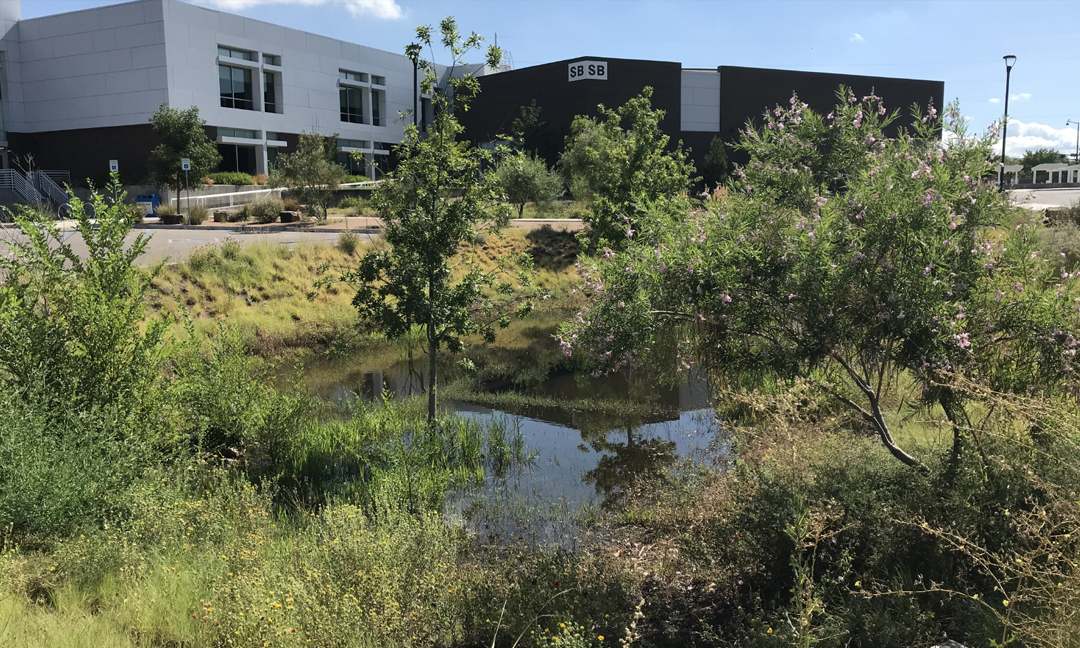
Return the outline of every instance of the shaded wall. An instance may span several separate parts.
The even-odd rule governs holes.
[[[677,133],[681,120],[681,63],[619,59],[592,56],[578,58],[479,77],[481,91],[468,111],[459,116],[468,138],[475,143],[491,142],[500,134],[508,134],[522,107],[527,106],[534,100],[541,109],[539,120],[545,124],[541,137],[540,154],[553,166],[563,148],[574,117],[580,114],[596,116],[598,103],[608,108],[617,108],[639,94],[646,85],[654,88],[653,106],[667,111],[661,126],[669,133]],[[569,81],[568,67],[571,62],[586,61],[606,61],[608,65],[607,80],[587,79]]]

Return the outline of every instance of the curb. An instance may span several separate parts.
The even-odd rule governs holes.
[[[294,226],[286,225],[255,227],[232,227],[221,225],[164,225],[141,223],[134,225],[135,230],[172,230],[203,231],[226,231],[241,235],[253,235],[263,233],[298,232],[305,233],[337,233],[349,231],[364,234],[378,234],[382,231],[378,228],[330,228],[310,226]]]

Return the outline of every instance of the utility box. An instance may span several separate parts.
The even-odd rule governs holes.
[[[158,207],[160,206],[160,198],[155,194],[143,194],[136,196],[136,206],[141,209],[144,216],[157,216]]]

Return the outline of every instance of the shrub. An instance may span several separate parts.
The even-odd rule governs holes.
[[[201,205],[196,205],[190,208],[187,219],[189,224],[194,225],[200,225],[208,218],[209,212],[205,206]]]
[[[253,180],[254,184],[262,186],[266,185],[269,177],[267,174],[260,174],[253,176]]]
[[[350,231],[340,232],[337,244],[338,249],[342,252],[350,256],[354,254],[359,245],[360,241],[359,236],[355,233]]]
[[[369,178],[363,175],[347,175],[344,181],[346,183],[353,183],[370,182]]]
[[[175,207],[170,203],[163,203],[158,206],[157,211],[158,216],[172,215],[176,215],[178,213]]]
[[[300,212],[302,208],[298,200],[292,197],[288,197],[283,200],[284,207],[284,211]]]
[[[339,202],[338,207],[342,209],[349,209],[354,210],[358,213],[368,207],[368,201],[361,197],[357,196],[345,196]]]
[[[245,204],[236,210],[228,213],[227,218],[228,222],[244,222],[250,220],[251,216],[250,208],[250,204]]]
[[[265,196],[257,199],[248,205],[249,212],[254,219],[260,223],[271,223],[277,220],[284,209],[284,203],[281,199],[270,196]]]
[[[227,185],[251,185],[255,184],[253,177],[245,173],[239,172],[219,172],[208,175],[214,184]]]

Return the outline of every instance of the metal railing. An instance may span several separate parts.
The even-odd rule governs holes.
[[[63,205],[68,203],[69,197],[67,193],[47,172],[41,171],[30,172],[30,180],[41,193],[58,206]]]
[[[42,170],[38,172],[44,174],[61,186],[70,185],[70,172],[66,170]]]
[[[45,198],[37,191],[32,183],[16,169],[0,169],[0,189],[6,189],[14,191],[29,203],[41,203],[46,202]]]

